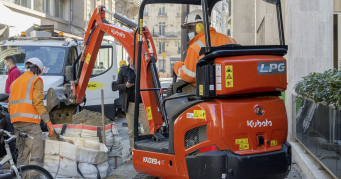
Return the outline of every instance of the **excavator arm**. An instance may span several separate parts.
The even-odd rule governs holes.
[[[137,37],[136,33],[138,28],[136,23],[116,13],[114,13],[108,10],[103,6],[99,6],[94,12],[90,20],[84,39],[84,44],[80,60],[80,64],[78,72],[77,79],[69,84],[64,85],[64,89],[57,89],[49,88],[47,95],[47,109],[54,124],[59,123],[70,123],[74,112],[78,105],[85,102],[85,94],[90,77],[105,33],[114,38],[121,44],[128,54],[131,59],[136,59],[137,55],[142,55],[141,82],[141,89],[155,89],[155,87],[161,88],[159,82],[155,77],[156,72],[153,66],[157,60],[156,49],[151,35],[147,27],[139,27],[144,29],[143,30],[142,36]],[[160,105],[162,101],[160,92],[155,92],[155,90],[141,90],[141,98],[142,98],[151,133],[155,133],[158,128],[162,125],[163,120],[162,118]],[[120,22],[132,29],[127,29],[110,23],[105,19],[106,12],[112,15]],[[137,54],[137,38],[143,37],[143,46],[141,54]],[[149,52],[149,44],[153,52],[154,53]]]

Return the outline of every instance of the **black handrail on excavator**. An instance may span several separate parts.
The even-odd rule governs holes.
[[[143,13],[145,6],[148,2],[150,0],[143,0],[141,4],[139,11],[138,31],[138,35],[137,62],[136,71],[135,92],[135,99],[139,99],[140,97],[140,87],[141,67],[141,55],[142,43],[143,23],[142,25],[143,19]],[[201,0],[202,10],[203,8],[204,22],[204,28],[205,38],[206,42],[210,42],[206,44],[206,52],[209,52],[211,47],[210,33],[208,19],[208,5],[207,0]],[[134,140],[135,142],[140,140],[140,138],[138,134],[138,122],[139,106],[139,102],[135,100],[134,121]],[[166,119],[166,116],[164,116],[164,119]]]

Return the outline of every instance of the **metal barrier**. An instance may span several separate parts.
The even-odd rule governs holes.
[[[308,99],[296,99],[296,132],[295,137],[324,167],[332,173],[339,178],[341,178],[341,159],[340,161],[341,153],[341,110],[337,110],[333,107],[318,103],[316,103]]]

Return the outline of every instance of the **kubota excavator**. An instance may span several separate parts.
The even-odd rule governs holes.
[[[139,103],[135,102],[134,127],[135,148],[132,155],[135,170],[141,173],[161,178],[239,178],[284,178],[288,174],[291,164],[291,147],[287,141],[287,119],[285,107],[279,93],[287,88],[286,69],[286,59],[282,57],[288,52],[285,44],[280,0],[263,0],[274,5],[277,11],[280,45],[262,46],[244,46],[233,44],[229,44],[218,47],[211,47],[208,19],[213,7],[220,0],[143,0],[139,12],[139,20],[137,24],[100,6],[95,10],[87,29],[84,48],[81,58],[77,80],[59,90],[50,89],[47,95],[48,105],[52,104],[49,111],[76,106],[84,102],[86,86],[89,80],[104,33],[108,34],[120,42],[134,62],[136,69],[135,95],[137,100],[141,96],[150,130],[150,135],[138,135],[138,117]],[[205,55],[196,63],[196,94],[187,94],[181,93],[183,87],[188,84],[184,81],[173,79],[173,95],[164,99],[155,64],[157,58],[155,46],[151,35],[147,27],[143,27],[143,11],[146,4],[169,3],[197,5],[202,5],[204,20],[204,27],[206,46],[201,49],[200,55]],[[105,19],[105,12],[109,13],[132,30],[127,30],[109,23]]]

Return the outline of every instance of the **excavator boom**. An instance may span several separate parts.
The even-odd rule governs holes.
[[[47,95],[47,109],[50,114],[52,114],[51,119],[54,124],[63,123],[70,123],[74,112],[78,105],[85,102],[85,93],[97,56],[99,50],[105,33],[114,38],[121,44],[128,54],[131,59],[135,59],[137,55],[141,55],[145,58],[143,64],[141,79],[142,84],[140,88],[153,88],[153,84],[151,74],[148,70],[148,66],[152,59],[156,62],[157,58],[155,46],[151,35],[147,27],[143,27],[143,33],[141,37],[143,38],[143,48],[141,54],[137,54],[137,50],[134,38],[136,32],[137,24],[134,22],[116,13],[114,13],[108,10],[103,6],[99,6],[94,12],[90,20],[84,39],[84,45],[80,60],[80,64],[76,80],[71,82],[71,84],[64,85],[64,89],[56,89],[50,88]],[[155,98],[154,91],[145,91],[140,93],[144,104],[148,111],[149,121],[149,125],[151,132],[155,132],[162,123],[162,118],[155,100],[150,100]],[[110,23],[105,19],[106,12],[112,15],[120,22],[131,29],[124,28]],[[149,53],[149,46],[151,46],[153,53]]]

